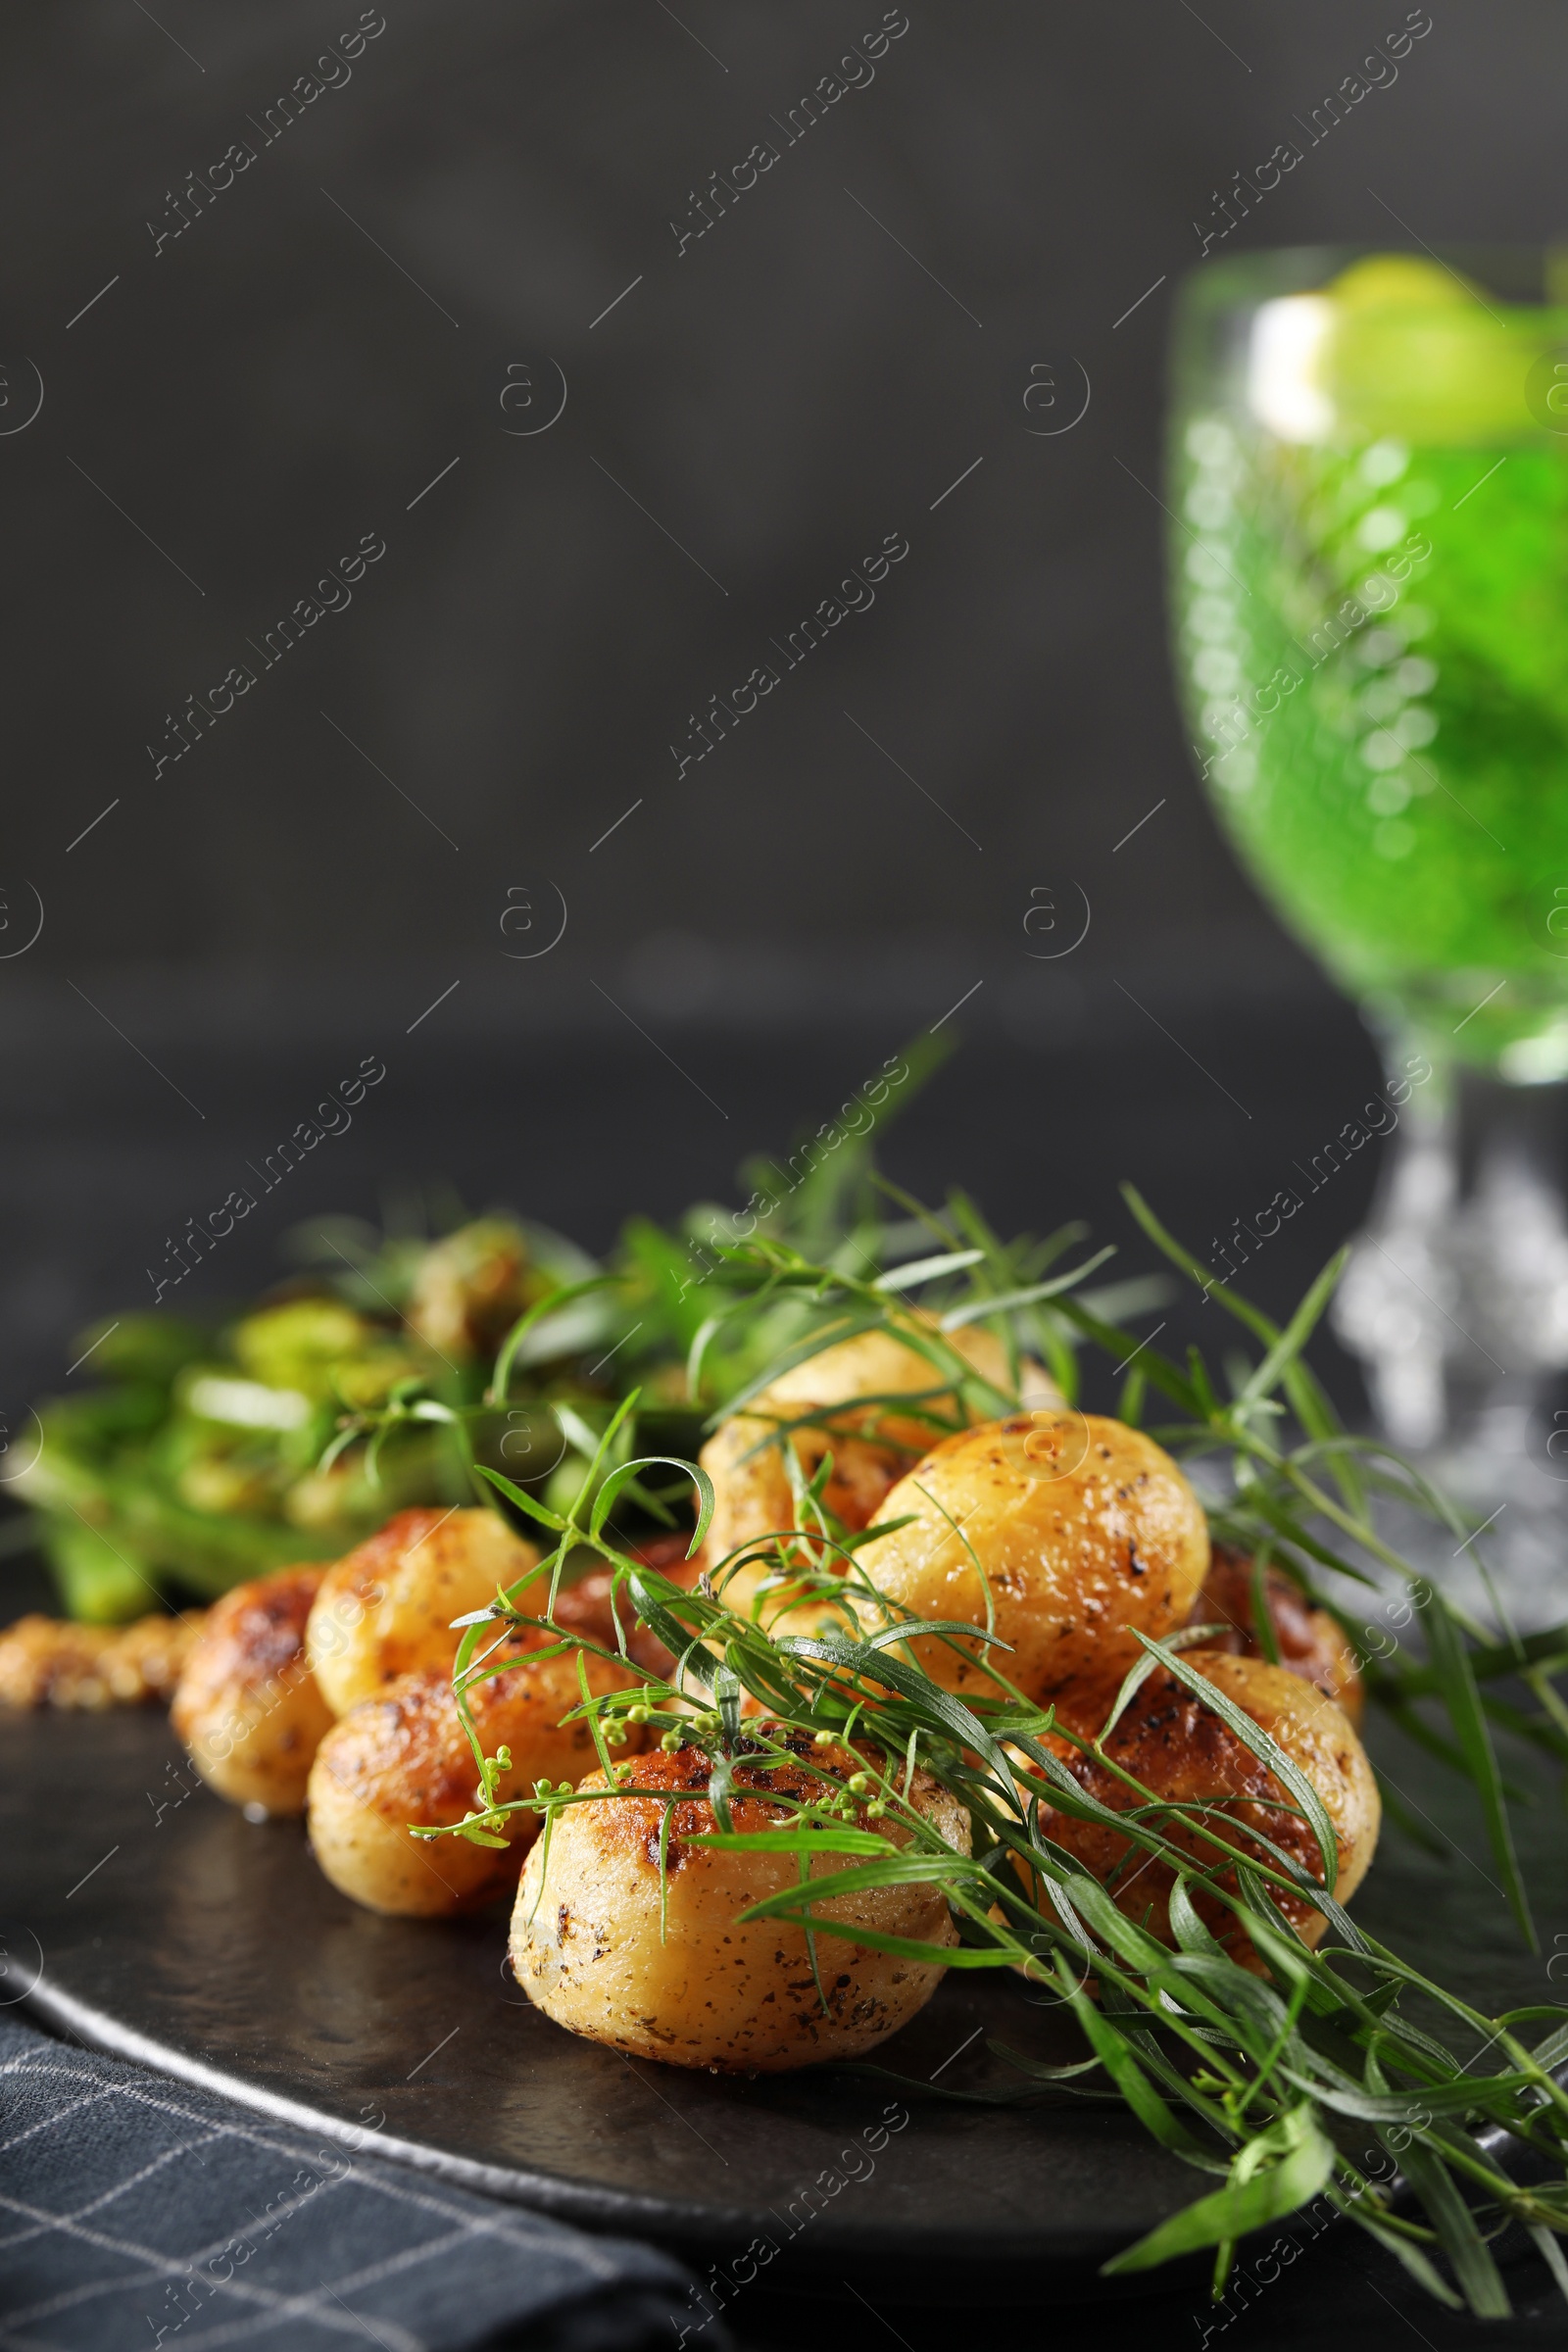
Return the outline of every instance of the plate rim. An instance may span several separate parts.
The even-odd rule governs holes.
[[[679,2249],[713,2250],[750,2241],[779,2219],[769,2208],[718,2202],[700,2206],[652,2194],[579,2182],[525,2167],[494,2165],[381,2127],[369,2132],[321,2108],[188,2053],[40,1979],[18,2005],[106,2055],[128,2060],[294,2129],[322,2134],[359,2155],[377,2156],[476,2193],[540,2212],[586,2230],[630,2235]],[[1100,2265],[1126,2242],[1126,2231],[1109,2230],[1045,2245],[1038,2232],[1013,2227],[998,2229],[987,2240],[988,2263],[1049,2276],[1058,2289],[1080,2278],[1096,2298],[1115,2292],[1118,2282],[1099,2279]],[[830,2227],[814,2230],[796,2258],[816,2270],[815,2253],[837,2262],[856,2258],[905,2261],[909,2251],[906,2230],[895,2225],[845,2228],[825,2212],[812,2217]],[[929,2257],[939,2266],[975,2257],[972,2235],[923,2230]],[[798,2231],[778,2251],[787,2253]]]

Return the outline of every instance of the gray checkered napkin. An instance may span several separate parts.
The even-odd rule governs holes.
[[[593,2236],[240,2109],[205,2091],[52,2039],[16,2021],[0,2021],[0,2346],[20,2352],[213,2352],[220,2346],[269,2352],[443,2352],[491,2345],[538,2346],[541,2352],[618,2352],[673,2345],[691,2312],[685,2274],[662,2252],[630,2242]]]

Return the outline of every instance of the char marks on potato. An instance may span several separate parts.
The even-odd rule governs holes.
[[[1118,1768],[1161,1800],[1217,1808],[1212,1827],[1226,1841],[1263,1862],[1271,1860],[1254,1832],[1284,1851],[1306,1875],[1322,1884],[1325,1870],[1316,1835],[1289,1792],[1230,1726],[1167,1671],[1155,1668],[1103,1741],[1104,1762],[1062,1741],[1057,1751],[1085,1791],[1117,1812],[1147,1801],[1118,1776]],[[1347,1902],[1370,1867],[1380,1827],[1377,1786],[1357,1734],[1344,1712],[1302,1677],[1260,1659],[1194,1648],[1184,1658],[1264,1730],[1316,1789],[1336,1833],[1338,1901]],[[1163,1940],[1171,1940],[1168,1905],[1175,1875],[1171,1865],[1145,1852],[1116,1831],[1058,1812],[1050,1819],[1050,1835],[1111,1890],[1120,1909]],[[1233,1912],[1218,1898],[1199,1889],[1195,1906],[1219,1940],[1248,1966],[1252,1950]],[[1199,1819],[1158,1819],[1159,1833],[1202,1867],[1212,1868],[1221,1858]],[[1328,1923],[1306,1896],[1274,1886],[1270,1893],[1304,1941],[1315,1944]]]
[[[261,1805],[273,1814],[298,1814],[304,1807],[308,1777],[318,1745],[334,1720],[312,1674],[306,1647],[306,1627],[323,1577],[319,1567],[307,1565],[285,1569],[235,1587],[213,1606],[188,1658],[172,1707],[172,1723],[201,1774],[220,1795],[236,1804]]]

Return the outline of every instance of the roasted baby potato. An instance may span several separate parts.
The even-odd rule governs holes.
[[[1267,1861],[1265,1849],[1247,1835],[1256,1829],[1321,1883],[1324,1868],[1316,1837],[1289,1794],[1229,1726],[1165,1670],[1155,1668],[1102,1743],[1105,1757],[1160,1798],[1224,1808],[1214,1827],[1227,1841]],[[1358,1737],[1344,1712],[1300,1676],[1256,1658],[1192,1648],[1184,1658],[1265,1731],[1314,1787],[1334,1827],[1338,1853],[1337,1900],[1345,1903],[1363,1880],[1373,1857],[1381,1822],[1376,1781]],[[1048,1823],[1050,1835],[1111,1890],[1119,1908],[1162,1940],[1170,1941],[1169,1898],[1175,1876],[1170,1865],[1144,1855],[1115,1831],[1055,1812]],[[1098,1759],[1061,1743],[1062,1758],[1084,1789],[1119,1812],[1146,1801]],[[1194,1905],[1220,1942],[1247,1966],[1256,1958],[1233,1912],[1218,1898],[1199,1888]],[[1308,1945],[1320,1940],[1328,1922],[1304,1897],[1271,1886],[1273,1898]],[[1158,1822],[1162,1835],[1201,1865],[1213,1866],[1217,1851],[1196,1820]]]
[[[861,1548],[857,1560],[878,1592],[918,1619],[986,1626],[988,1592],[999,1647],[993,1652],[998,1671],[1038,1704],[1056,1703],[1065,1718],[1102,1720],[1120,1680],[1142,1653],[1134,1628],[1158,1639],[1185,1622],[1210,1561],[1207,1524],[1198,1498],[1176,1465],[1152,1440],[1119,1422],[1071,1410],[1041,1409],[980,1426],[943,1442],[891,1490],[877,1519],[910,1521]],[[999,1692],[975,1642],[956,1649],[931,1635],[909,1644],[932,1678],[956,1691]],[[882,1623],[869,1599],[856,1604],[864,1620]]]
[[[318,1565],[288,1568],[235,1587],[214,1605],[187,1661],[172,1702],[172,1723],[203,1778],[226,1800],[277,1814],[297,1814],[304,1809],[307,1780],[318,1744],[334,1720],[312,1675],[305,1645],[306,1624],[322,1578]]]
[[[506,1851],[456,1838],[425,1841],[410,1836],[410,1827],[449,1826],[481,1809],[473,1752],[460,1721],[449,1670],[426,1670],[405,1676],[332,1726],[318,1751],[309,1786],[309,1833],[318,1863],[338,1889],[373,1911],[412,1915],[445,1915],[480,1904],[514,1882],[520,1853],[537,1833],[538,1817],[528,1812],[505,1816]],[[468,1699],[476,1730],[488,1756],[506,1748],[512,1760],[496,1784],[498,1802],[526,1796],[540,1779],[576,1782],[597,1758],[587,1724],[561,1725],[561,1718],[581,1701],[574,1653],[541,1657],[552,1637],[531,1631],[513,1636],[497,1654],[518,1661],[505,1672],[472,1687]],[[628,1686],[632,1675],[589,1657],[588,1680],[594,1693]],[[642,1738],[636,1727],[627,1727],[629,1744]]]
[[[937,1365],[891,1330],[877,1328],[835,1344],[789,1370],[717,1430],[699,1456],[714,1487],[715,1504],[704,1550],[731,1607],[748,1608],[764,1570],[751,1563],[724,1574],[721,1565],[731,1553],[795,1525],[794,1496],[780,1443],[770,1443],[782,1425],[809,1413],[829,1416],[792,1430],[787,1438],[808,1480],[831,1450],[834,1465],[822,1496],[828,1508],[853,1531],[869,1525],[896,1480],[939,1439],[942,1426],[969,1416]],[[974,1325],[940,1336],[933,1318],[929,1327],[984,1378],[1010,1396],[1013,1388],[1005,1351],[994,1335]],[[1060,1400],[1039,1365],[1022,1366],[1024,1392],[1031,1402]],[[918,1410],[860,1399],[918,1396]]]
[[[777,2072],[864,2052],[898,2030],[926,2003],[944,1970],[939,1966],[880,1952],[855,1940],[858,1927],[945,1946],[957,1940],[944,1894],[932,1885],[889,1887],[821,1904],[836,1932],[816,1931],[816,1978],[803,1929],[775,1921],[740,1922],[747,1905],[797,1881],[794,1855],[714,1850],[689,1842],[717,1826],[706,1794],[711,1766],[702,1749],[651,1752],[625,1772],[644,1794],[613,1794],[564,1808],[525,1865],[513,1919],[511,1952],[514,1978],[549,2017],[579,2034],[636,2056],[723,2073]],[[791,1765],[738,1764],[731,1811],[737,1831],[777,1827],[786,1800],[823,1801],[825,1773],[842,1786],[863,1760],[841,1748],[816,1749],[806,1734],[773,1735],[803,1759]],[[955,1798],[917,1772],[913,1800],[948,1844],[968,1852],[968,1819]],[[848,1856],[824,1855],[811,1874],[817,1880],[850,1865]],[[674,1798],[662,1875],[659,1852],[668,1798]],[[590,1774],[581,1788],[607,1789],[603,1774]]]
[[[1353,1649],[1329,1612],[1308,1605],[1295,1582],[1272,1564],[1264,1572],[1264,1598],[1279,1665],[1302,1677],[1343,1708],[1353,1724],[1359,1725],[1364,1703],[1363,1684]],[[1256,1624],[1253,1560],[1235,1546],[1214,1545],[1209,1572],[1191,1615],[1193,1625],[1220,1624],[1228,1630],[1206,1642],[1204,1646],[1247,1657],[1268,1657]]]
[[[343,1715],[406,1674],[425,1669],[451,1671],[461,1638],[451,1621],[493,1600],[498,1587],[510,1587],[539,1561],[537,1549],[514,1535],[497,1514],[484,1508],[441,1509],[406,1509],[325,1572],[309,1623],[307,1639],[311,1664],[322,1694],[334,1714]]]

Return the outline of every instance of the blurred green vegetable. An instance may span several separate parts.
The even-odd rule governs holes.
[[[380,1236],[352,1219],[333,1219],[288,1236],[288,1254],[317,1268],[228,1322],[135,1314],[105,1321],[78,1339],[100,1386],[40,1405],[41,1450],[10,1488],[33,1511],[36,1534],[72,1616],[105,1623],[135,1617],[169,1599],[213,1598],[238,1581],[298,1560],[335,1557],[408,1502],[462,1501],[470,1490],[466,1450],[449,1426],[424,1420],[381,1458],[354,1442],[324,1459],[346,1426],[410,1387],[459,1411],[478,1403],[497,1336],[525,1304],[579,1271],[580,1254],[543,1230],[493,1215],[431,1242]]]

